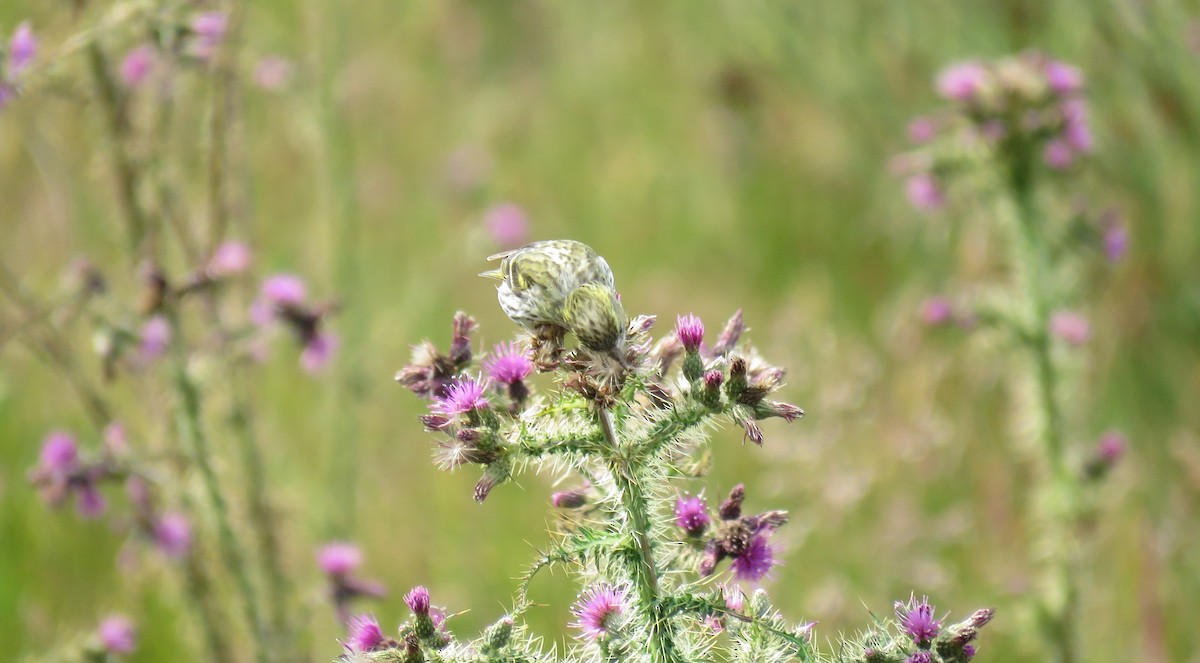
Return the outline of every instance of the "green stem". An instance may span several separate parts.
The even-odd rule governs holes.
[[[677,660],[674,642],[674,628],[661,599],[657,568],[654,561],[652,544],[649,500],[637,478],[632,464],[621,447],[610,411],[602,409],[599,414],[602,430],[610,448],[609,468],[620,495],[620,503],[628,522],[628,526],[637,546],[637,557],[633,569],[634,587],[638,594],[641,605],[649,612],[651,656],[652,661],[664,663]]]
[[[1034,201],[1032,181],[1027,171],[1014,168],[1011,183],[1016,212],[1017,233],[1014,249],[1017,264],[1021,271],[1021,285],[1029,310],[1029,328],[1023,338],[1031,354],[1037,413],[1042,428],[1038,431],[1047,473],[1040,488],[1043,523],[1042,541],[1047,556],[1046,583],[1042,605],[1045,633],[1053,649],[1053,660],[1059,663],[1073,663],[1077,658],[1076,614],[1078,599],[1077,577],[1071,542],[1076,522],[1075,509],[1078,481],[1068,465],[1063,435],[1062,412],[1057,395],[1059,375],[1052,353],[1052,341],[1049,330],[1051,308],[1048,287],[1050,264],[1047,242],[1042,233],[1044,221],[1037,212]]]
[[[177,423],[182,438],[193,461],[200,472],[205,490],[216,520],[219,549],[225,565],[229,568],[242,599],[243,608],[254,642],[256,661],[267,661],[267,650],[264,645],[264,629],[259,610],[257,593],[248,573],[244,554],[233,528],[228,506],[213,465],[211,451],[202,421],[200,393],[187,371],[187,357],[183,342],[175,341],[174,346],[173,379],[178,398]],[[178,315],[171,315],[172,326],[179,337]]]

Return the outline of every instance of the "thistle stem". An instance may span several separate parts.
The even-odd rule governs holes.
[[[621,507],[625,513],[631,533],[637,545],[637,559],[633,567],[634,583],[640,602],[650,613],[650,628],[651,660],[664,663],[676,660],[673,628],[661,599],[657,568],[653,556],[648,498],[636,476],[630,460],[623,453],[610,411],[602,408],[599,415],[602,430],[610,448],[609,467],[619,492]]]
[[[1035,405],[1041,429],[1037,431],[1046,472],[1040,488],[1044,519],[1041,537],[1047,557],[1046,578],[1042,605],[1045,634],[1053,649],[1053,660],[1059,663],[1076,662],[1076,618],[1078,591],[1072,539],[1076,522],[1075,509],[1078,481],[1068,466],[1063,437],[1062,412],[1057,395],[1059,376],[1053,357],[1049,330],[1050,308],[1047,277],[1050,268],[1046,241],[1041,231],[1043,221],[1035,208],[1031,178],[1026,169],[1014,168],[1011,181],[1013,200],[1016,210],[1016,235],[1013,248],[1024,296],[1028,306],[1030,329],[1022,336],[1031,356],[1032,377],[1036,388]]]

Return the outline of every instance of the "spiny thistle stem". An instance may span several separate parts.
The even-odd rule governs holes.
[[[189,453],[200,472],[204,487],[217,524],[218,544],[224,562],[233,576],[242,600],[244,613],[255,640],[255,659],[261,663],[268,660],[263,640],[264,628],[259,611],[257,594],[246,567],[245,556],[233,528],[227,503],[214,468],[207,437],[202,423],[200,393],[197,386],[187,372],[187,357],[182,343],[177,341],[174,345],[173,382],[177,398],[177,426]],[[177,316],[171,315],[174,328],[179,329]]]
[[[1053,357],[1049,329],[1050,309],[1047,290],[1048,265],[1045,241],[1040,231],[1042,221],[1035,207],[1031,180],[1015,165],[1010,185],[1016,213],[1016,234],[1013,249],[1024,296],[1028,303],[1030,327],[1022,337],[1031,354],[1033,379],[1036,387],[1036,407],[1040,430],[1035,434],[1040,438],[1048,475],[1040,489],[1046,508],[1041,536],[1046,549],[1048,567],[1042,607],[1045,630],[1058,663],[1073,663],[1076,659],[1076,614],[1078,591],[1071,541],[1076,523],[1075,510],[1077,482],[1068,465],[1062,435],[1062,414],[1057,392],[1059,377]]]

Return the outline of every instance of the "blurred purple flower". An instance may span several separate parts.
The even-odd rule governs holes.
[[[511,384],[524,380],[534,370],[528,351],[514,343],[509,342],[499,344],[495,346],[490,356],[482,362],[482,367],[492,381],[504,384]]]
[[[906,659],[906,663],[933,663],[932,654],[928,651],[924,650],[920,650],[915,652]]]
[[[525,244],[528,236],[529,220],[523,209],[513,203],[504,203],[491,208],[485,213],[484,220],[485,225],[494,242],[499,246],[505,248],[515,248]]]
[[[269,55],[258,61],[254,69],[254,82],[260,89],[275,93],[283,89],[291,82],[296,69],[292,62],[286,58],[278,55]]]
[[[1072,94],[1081,90],[1083,86],[1083,75],[1078,68],[1068,65],[1060,61],[1051,59],[1045,64],[1045,74],[1047,83],[1053,91],[1061,95]]]
[[[66,475],[75,471],[78,467],[78,447],[74,437],[67,433],[55,431],[48,435],[44,441],[40,456],[40,467],[47,471],[60,475]]]
[[[261,290],[262,296],[267,302],[278,305],[301,305],[307,297],[307,289],[303,280],[298,276],[291,274],[276,274],[265,279]]]
[[[345,542],[333,542],[327,544],[320,549],[317,555],[318,564],[322,571],[331,576],[345,576],[359,567],[362,562],[362,554],[360,549],[353,544]]]
[[[940,187],[933,175],[926,173],[919,173],[908,178],[906,182],[906,194],[911,204],[917,209],[923,211],[932,211],[940,208],[945,204],[945,199]]]
[[[923,144],[932,140],[936,135],[938,127],[936,122],[933,118],[922,116],[913,119],[908,125],[907,129],[909,140],[916,144]]]
[[[204,59],[211,57],[224,40],[228,27],[228,15],[223,12],[205,12],[192,17],[191,28],[196,37],[194,53],[197,57]]]
[[[464,377],[448,387],[444,396],[435,396],[432,407],[435,412],[450,417],[468,413],[475,410],[487,408],[489,403],[485,396],[485,385],[477,380],[469,377]]]
[[[722,588],[722,594],[725,605],[729,610],[740,613],[744,608],[744,594],[740,588],[730,585],[724,585]]]
[[[1084,344],[1090,339],[1090,325],[1086,317],[1076,312],[1065,310],[1053,312],[1049,322],[1049,330],[1052,335],[1072,345],[1079,346]]]
[[[129,88],[136,88],[141,86],[152,73],[157,61],[157,53],[154,47],[148,44],[143,44],[128,52],[123,58],[119,68],[119,76],[123,84]]]
[[[1098,459],[1110,466],[1115,464],[1125,453],[1128,445],[1126,437],[1122,434],[1116,431],[1108,431],[1101,436],[1097,445],[1096,454]]]
[[[9,46],[8,74],[14,77],[19,75],[29,68],[37,54],[38,46],[38,41],[29,22],[25,21],[18,26],[10,41]]]
[[[353,616],[347,623],[347,639],[344,644],[346,648],[352,652],[371,652],[384,645],[385,639],[378,622],[374,616],[365,614]]]
[[[947,298],[940,296],[933,296],[928,298],[922,303],[921,310],[921,316],[924,323],[930,326],[938,326],[949,322],[953,316],[953,306]]]
[[[176,512],[169,512],[160,517],[154,527],[154,540],[159,549],[169,558],[180,559],[186,556],[190,549],[192,541],[192,533],[189,521],[183,514]]]
[[[551,503],[555,508],[564,509],[576,509],[586,504],[587,498],[585,493],[580,489],[556,492],[551,495]]]
[[[768,575],[776,562],[774,551],[764,534],[755,534],[740,554],[735,556],[731,564],[731,568],[736,578],[741,581],[756,583]]]
[[[105,447],[108,452],[114,455],[121,455],[125,453],[129,450],[126,428],[119,422],[113,421],[106,425],[102,432]]]
[[[696,496],[687,498],[682,497],[677,499],[675,510],[675,523],[690,536],[698,536],[704,533],[710,521],[707,511],[707,505],[701,496]]]
[[[988,75],[987,69],[979,61],[968,61],[949,66],[938,75],[936,85],[938,92],[945,98],[956,101],[965,102],[971,100],[983,87],[986,82]]]
[[[109,654],[129,654],[136,648],[136,630],[132,621],[126,617],[119,615],[112,615],[102,620],[97,630],[97,634],[102,647]]]
[[[94,481],[89,481],[80,485],[75,488],[77,496],[77,510],[80,515],[85,518],[90,519],[98,518],[105,512],[107,505],[106,500],[97,487]]]
[[[1054,169],[1063,169],[1069,167],[1074,161],[1075,155],[1071,145],[1064,138],[1057,138],[1048,142],[1043,149],[1043,159],[1048,166]]]
[[[1110,263],[1114,263],[1120,261],[1128,251],[1129,239],[1128,231],[1124,225],[1119,222],[1114,222],[1105,230],[1103,238],[1104,244],[1105,254]]]
[[[693,314],[689,314],[685,316],[677,316],[676,334],[682,344],[687,352],[698,352],[703,341],[704,331],[704,326],[702,320]]]
[[[974,658],[977,652],[977,648],[972,644],[965,644],[962,649],[962,653],[965,659],[969,661]]]
[[[895,602],[894,607],[897,618],[905,631],[913,640],[918,645],[932,641],[938,635],[941,625],[939,621],[934,617],[934,607],[929,604],[926,596],[918,602],[913,594],[908,603]]]
[[[304,370],[311,374],[317,373],[324,369],[338,348],[338,338],[330,332],[317,332],[310,337],[301,352],[300,361]]]
[[[139,351],[139,356],[142,361],[147,363],[161,358],[168,349],[172,333],[171,326],[164,316],[153,316],[145,322],[140,332]]]
[[[571,610],[577,619],[570,626],[580,629],[584,636],[594,640],[608,635],[614,628],[614,620],[628,609],[628,589],[603,583],[591,587],[581,595]]]
[[[232,240],[221,243],[215,250],[208,263],[206,271],[213,277],[219,278],[232,276],[246,271],[252,263],[252,252],[248,245],[243,242]]]

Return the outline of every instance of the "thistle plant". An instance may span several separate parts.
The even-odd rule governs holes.
[[[1102,255],[1117,262],[1127,249],[1127,231],[1107,213],[1094,218],[1062,201],[1062,190],[1074,181],[1083,160],[1094,148],[1082,73],[1072,66],[1035,52],[990,62],[970,61],[949,67],[938,77],[937,90],[951,105],[940,113],[913,121],[908,134],[920,147],[896,161],[906,175],[909,198],[920,210],[955,209],[956,199],[982,202],[983,217],[997,226],[1003,238],[1011,281],[994,287],[968,306],[957,306],[941,296],[926,301],[922,317],[931,325],[958,322],[1018,351],[1013,369],[1019,449],[1032,459],[1036,468],[1031,499],[1038,532],[1030,556],[1042,567],[1038,593],[1030,600],[1047,659],[1067,663],[1081,659],[1079,631],[1080,576],[1084,524],[1092,510],[1093,491],[1124,452],[1124,437],[1110,431],[1088,450],[1065,405],[1092,329],[1081,309],[1080,271],[1090,256]]]
[[[405,599],[413,615],[392,638],[368,615],[350,620],[345,661],[756,661],[959,662],[972,658],[978,631],[992,616],[986,609],[964,621],[944,629],[926,600],[897,607],[896,620],[878,618],[867,633],[840,643],[835,654],[820,654],[814,642],[814,623],[789,623],[775,609],[761,583],[779,561],[772,535],[788,521],[787,511],[751,509],[753,492],[738,484],[715,506],[685,488],[707,471],[707,431],[722,421],[733,421],[754,445],[764,445],[763,420],[778,418],[790,423],[804,415],[799,407],[773,398],[783,385],[784,372],[742,341],[746,323],[738,310],[711,344],[705,342],[705,325],[696,315],[678,315],[675,328],[656,340],[650,335],[657,318],[647,315],[626,316],[608,263],[579,241],[540,241],[498,256],[500,268],[482,275],[496,281],[500,307],[520,328],[515,339],[499,343],[474,370],[474,319],[461,311],[453,317],[450,347],[445,353],[428,341],[415,346],[411,363],[397,372],[396,381],[430,403],[421,423],[434,437],[434,463],[446,470],[475,465],[481,473],[472,497],[479,502],[522,471],[538,471],[572,479],[576,486],[550,497],[561,517],[551,542],[521,577],[512,609],[473,640],[452,635],[453,619],[430,603],[430,591],[417,587]],[[561,655],[549,650],[521,622],[533,605],[527,596],[531,579],[548,567],[565,567],[579,580],[580,597],[564,616],[576,639]],[[552,379],[547,389],[539,373]]]

